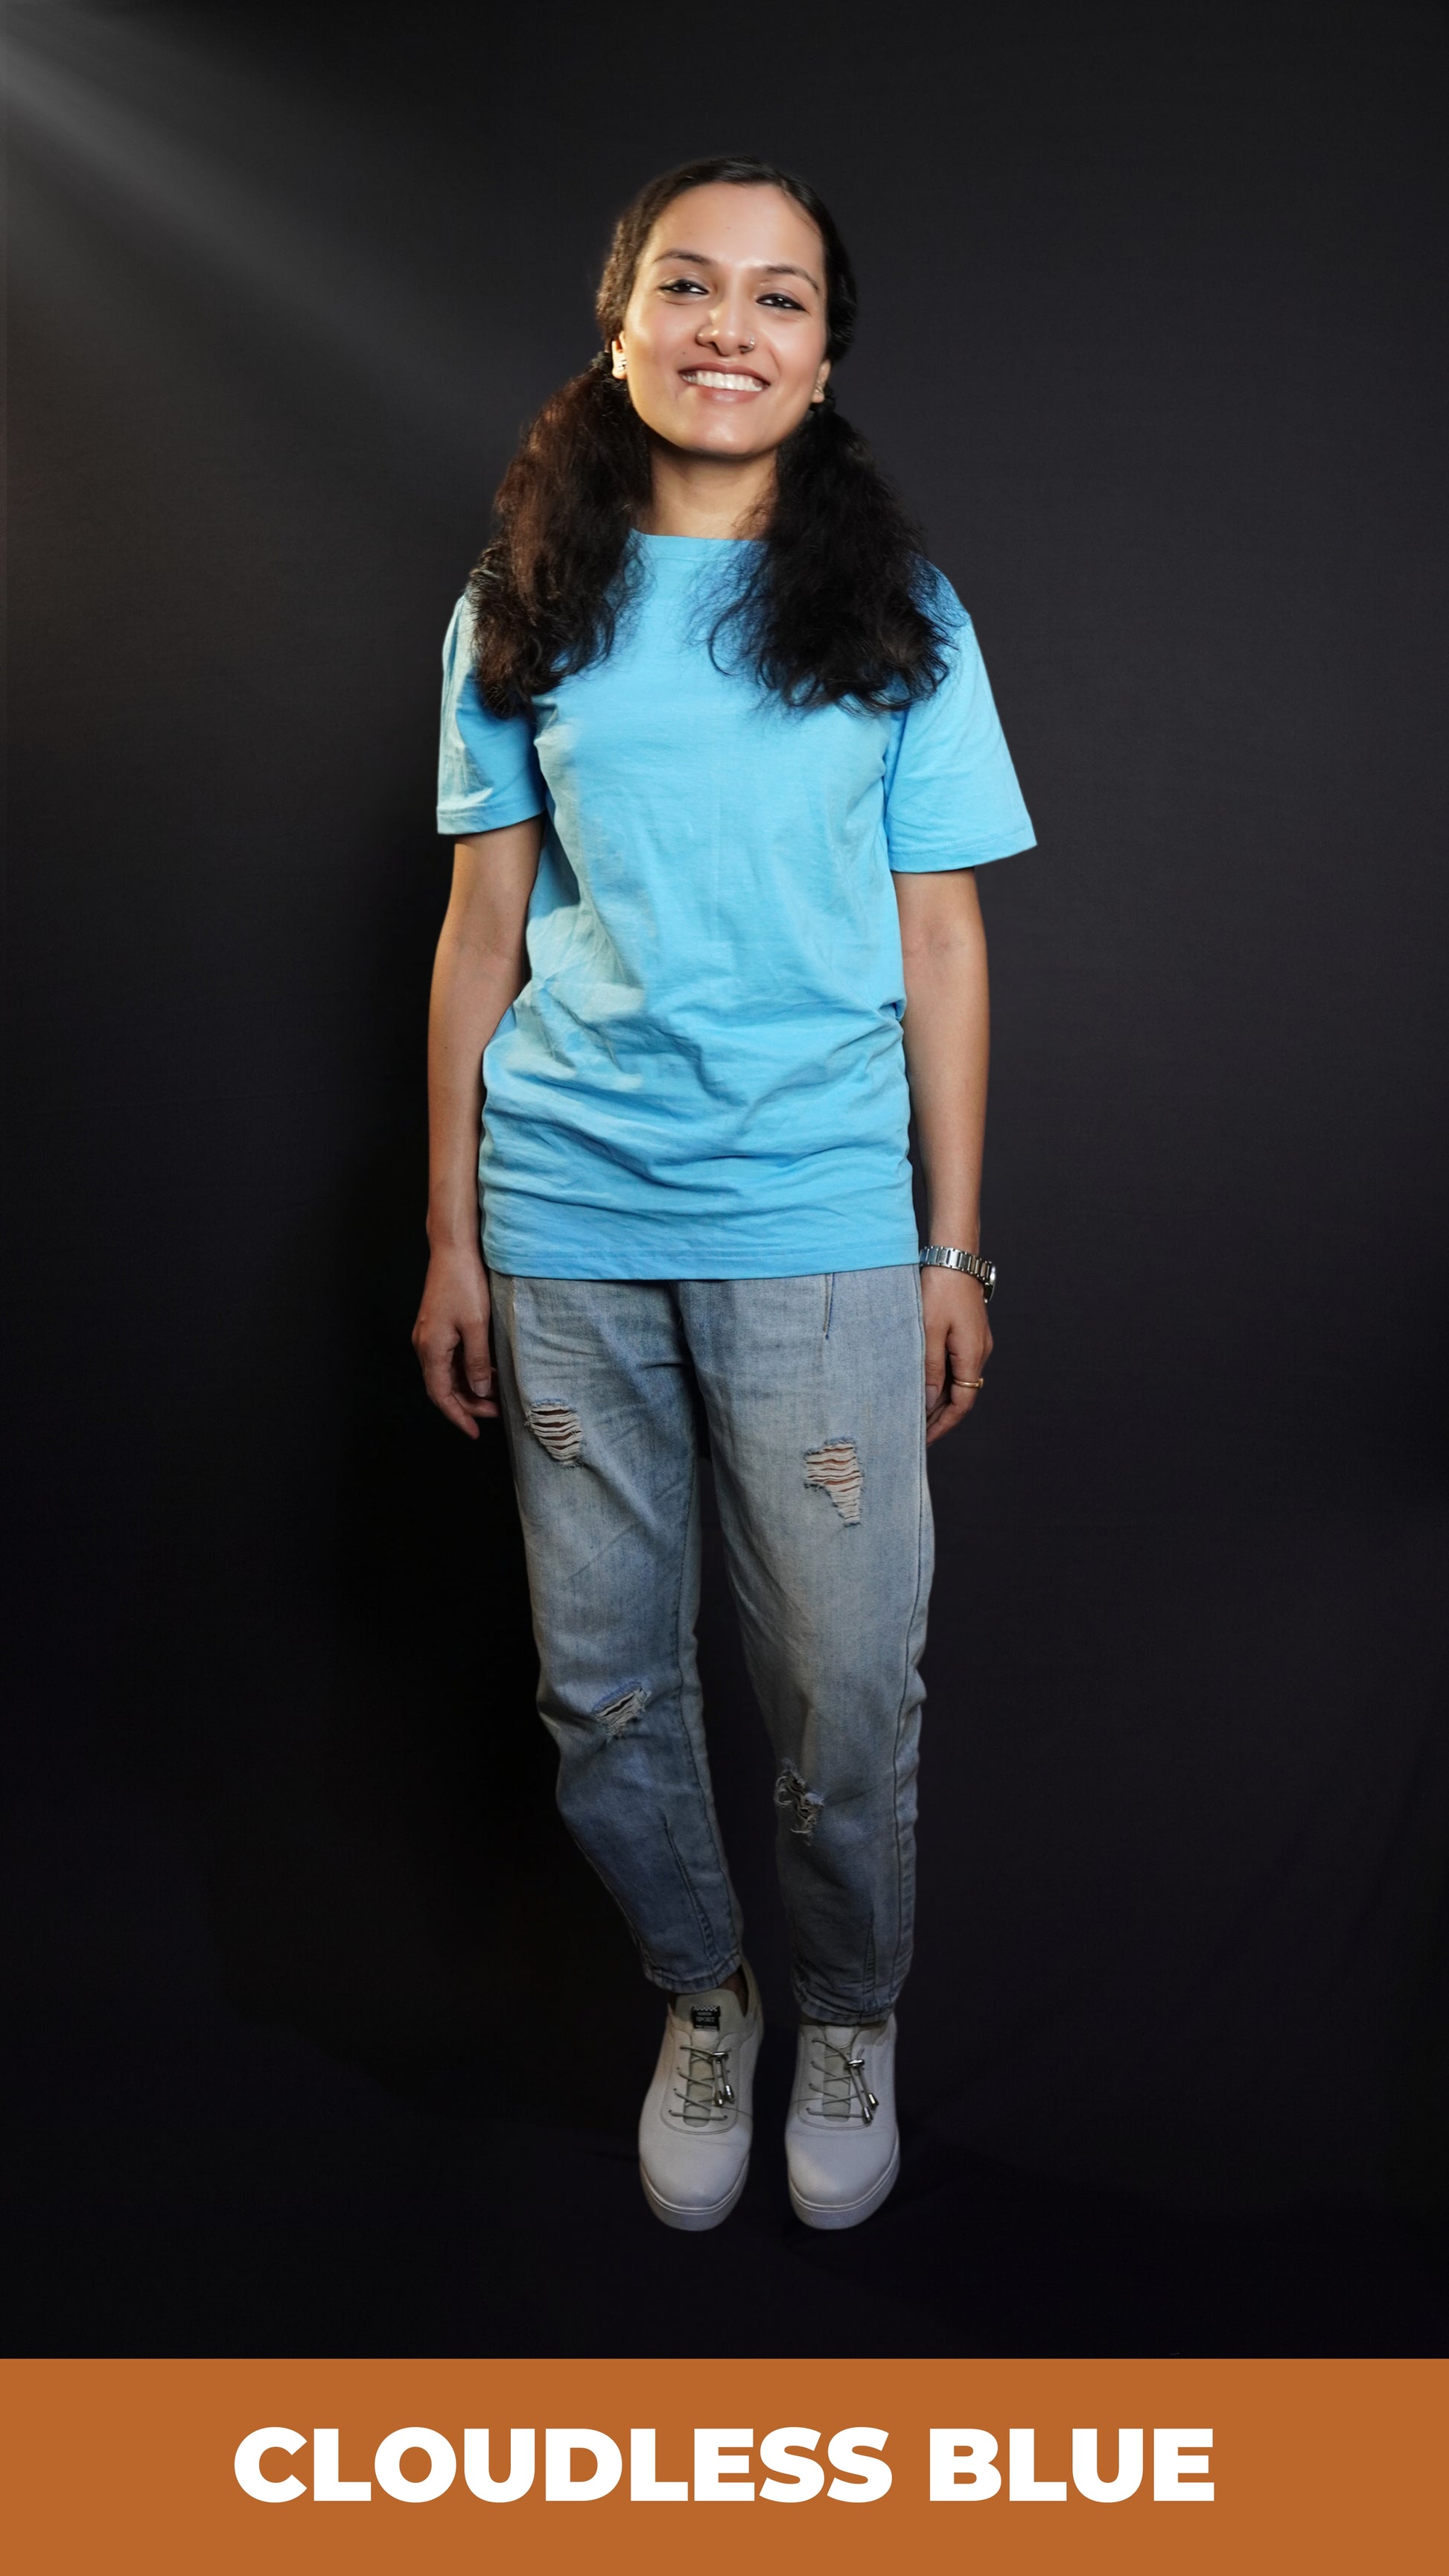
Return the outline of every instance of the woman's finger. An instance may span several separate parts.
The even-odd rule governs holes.
[[[947,1339],[945,1326],[927,1321],[925,1332],[924,1377],[925,1408],[928,1419],[934,1415],[940,1403],[947,1384]]]
[[[983,1337],[974,1331],[951,1327],[946,1332],[946,1384],[941,1401],[933,1413],[928,1406],[928,1444],[950,1431],[974,1408],[990,1346],[989,1329]]]
[[[957,1392],[953,1390],[934,1416],[927,1421],[927,1446],[931,1444],[954,1429],[975,1403],[975,1391]]]
[[[437,1409],[471,1439],[478,1438],[478,1425],[472,1414],[479,1409],[477,1400],[460,1396],[453,1383],[451,1371],[433,1372],[425,1363],[423,1372],[426,1392]]]
[[[427,1395],[440,1412],[473,1439],[478,1435],[475,1416],[497,1411],[496,1403],[475,1396],[461,1375],[462,1337],[456,1330],[441,1338],[426,1330],[415,1334],[415,1344]]]
[[[460,1362],[464,1383],[473,1397],[487,1401],[494,1397],[493,1368],[488,1317],[465,1318],[461,1327]]]

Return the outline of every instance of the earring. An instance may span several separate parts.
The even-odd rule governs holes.
[[[614,351],[612,365],[613,376],[617,379],[625,377],[627,373],[627,364],[622,352]]]

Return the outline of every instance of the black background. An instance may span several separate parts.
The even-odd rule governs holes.
[[[11,2326],[20,2349],[116,2352],[1429,2351],[1443,2342],[1449,1785],[1444,1726],[1444,19],[1429,5],[954,5],[513,11],[422,4],[402,10],[15,7],[12,931],[16,934],[19,1716],[10,1757],[10,2140],[22,2146]],[[863,330],[838,389],[900,480],[977,622],[1041,848],[983,876],[997,1000],[986,1241],[1003,1274],[988,1398],[932,1462],[941,1554],[928,1659],[919,1958],[902,2016],[906,2172],[890,2209],[857,2236],[812,2238],[789,2218],[777,2133],[791,2053],[766,1750],[715,1571],[703,1637],[719,1793],[773,2026],[750,2194],[718,2238],[669,2237],[643,2209],[630,2133],[658,2034],[624,1931],[555,1821],[512,1503],[496,1438],[472,1451],[425,1408],[407,1338],[423,1270],[422,1013],[449,858],[430,830],[439,642],[520,419],[591,351],[590,287],[614,212],[653,169],[708,149],[751,149],[805,170],[835,208],[862,272]]]

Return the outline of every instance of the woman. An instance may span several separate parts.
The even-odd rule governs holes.
[[[439,826],[458,842],[430,1019],[431,1259],[414,1339],[431,1399],[466,1434],[501,1411],[511,1444],[561,1813],[628,1920],[648,1978],[668,1996],[663,2045],[640,2122],[640,2176],[657,2217],[686,2230],[717,2225],[744,2189],[761,2013],[710,1793],[696,1665],[699,1427],[706,1425],[731,1581],[777,1765],[778,1856],[801,2029],[785,2149],[793,2207],[811,2226],[848,2227],[881,2205],[897,2175],[893,2010],[910,1960],[920,1655],[932,1553],[924,1451],[971,1410],[991,1345],[977,1211],[986,1079],[987,971],[973,868],[1033,842],[968,620],[835,405],[832,375],[853,336],[855,282],[834,222],[809,186],[756,160],[712,159],[654,180],[620,219],[597,299],[602,353],[544,407],[502,482],[495,529],[446,642]],[[905,1140],[914,1108],[931,1242],[918,1252]]]

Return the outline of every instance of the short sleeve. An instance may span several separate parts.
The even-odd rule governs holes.
[[[948,630],[946,674],[931,696],[912,702],[895,721],[887,759],[885,822],[889,864],[894,872],[926,872],[971,867],[1035,847],[1035,838],[1001,728],[972,624],[948,583],[938,573],[935,606]]]
[[[473,619],[466,595],[456,606],[444,645],[437,818],[439,832],[456,838],[504,827],[547,811],[547,801],[535,750],[531,722],[525,713],[499,718],[481,701],[472,664]]]

